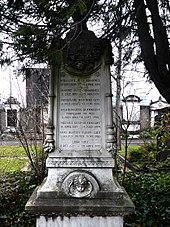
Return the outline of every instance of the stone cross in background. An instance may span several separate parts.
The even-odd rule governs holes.
[[[58,77],[53,79],[50,94],[53,93],[53,97],[50,108],[50,116],[52,124],[46,140],[46,149],[49,153],[46,164],[48,170],[48,174],[47,178],[41,186],[35,191],[26,205],[26,209],[37,215],[37,227],[54,226],[83,227],[114,226],[118,227],[123,226],[123,216],[134,210],[134,206],[125,191],[116,181],[113,176],[114,160],[112,155],[114,139],[113,132],[112,105],[110,66],[112,62],[111,47],[109,43],[105,40],[96,38],[93,32],[84,29],[82,32],[75,33],[75,31],[69,33],[64,41],[71,44],[65,52],[64,61],[60,69]]]

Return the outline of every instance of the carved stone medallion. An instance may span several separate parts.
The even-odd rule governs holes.
[[[99,186],[95,178],[90,174],[84,171],[77,171],[69,174],[65,179],[63,183],[63,189],[66,195],[77,198],[89,197],[93,197],[97,192],[99,190]]]
[[[81,175],[77,176],[75,176],[75,177],[72,181],[69,186],[69,193],[71,196],[80,198],[82,197],[86,197],[90,196],[91,193],[93,189],[93,187],[91,183],[85,176]]]

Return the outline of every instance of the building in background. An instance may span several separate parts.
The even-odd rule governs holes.
[[[21,106],[17,99],[10,95],[8,99],[0,104],[0,129],[1,133],[9,131],[10,132],[16,131],[16,129],[22,129],[28,132],[32,133],[37,132],[35,133],[41,134],[41,129],[47,123],[48,95],[49,73],[49,69],[39,68],[28,68],[25,73],[26,89],[26,107],[21,107]]]
[[[0,129],[1,133],[6,132],[15,132],[17,127],[18,127],[19,123],[20,115],[20,104],[17,100],[17,99],[11,96],[5,101],[6,102],[0,103]]]
[[[36,107],[40,107],[48,104],[48,100],[49,82],[49,77],[50,73],[49,69],[43,68],[27,68],[26,71],[26,107],[29,108]]]
[[[24,122],[22,119],[22,124],[25,129],[27,131],[36,133],[41,134],[44,129],[44,126],[46,126],[48,118],[48,102],[49,82],[50,70],[46,68],[27,68],[26,71],[26,109],[22,111],[24,116]]]
[[[134,95],[130,95],[126,97],[122,100],[122,105],[123,115],[122,122],[123,128],[128,130],[130,132],[136,132],[140,131],[140,104],[141,100],[138,96]]]
[[[11,131],[12,131],[16,132],[15,131],[18,126],[18,121],[20,117],[20,104],[17,100],[17,99],[11,96],[5,101],[7,102],[4,102],[5,116],[5,127]]]
[[[48,98],[49,78],[50,72],[48,68],[27,68],[25,73],[26,83],[26,107],[22,108],[21,109],[20,104],[17,99],[11,96],[3,103],[0,102],[0,127],[1,133],[7,129],[12,130],[20,125],[26,130],[30,132],[36,132],[41,135],[41,130],[47,124],[48,112]],[[155,121],[155,117],[164,109],[170,106],[169,104],[160,97],[157,101],[149,103],[146,95],[139,97],[135,95],[129,95],[126,97],[122,98],[121,105],[121,116],[119,116],[121,122],[122,128],[126,128],[130,133],[134,134],[138,134],[143,131],[153,126]],[[116,114],[116,110],[113,104],[113,122],[115,122]]]
[[[150,125],[151,127],[154,126],[155,122],[155,118],[156,116],[161,115],[162,112],[165,112],[165,109],[169,109],[170,105],[165,101],[161,98],[161,95],[158,100],[153,102],[151,100],[150,107],[151,114]]]
[[[122,123],[122,129],[126,129],[129,133],[134,134],[132,135],[138,134],[143,131],[146,130],[151,127],[154,126],[156,116],[161,113],[164,109],[170,107],[170,105],[165,101],[163,101],[161,97],[156,101],[149,104],[148,104],[145,99],[144,102],[141,96],[141,98],[135,95],[128,95],[127,97],[123,98],[121,104],[121,108],[122,116],[120,116],[120,119]],[[115,107],[113,107],[113,117],[114,115],[115,117],[116,113]]]

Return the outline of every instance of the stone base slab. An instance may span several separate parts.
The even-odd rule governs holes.
[[[56,217],[59,216],[65,217],[80,216],[85,216],[94,217],[98,216],[107,217],[120,216],[122,217],[129,214],[134,212],[134,206],[130,199],[128,195],[124,190],[124,195],[117,193],[113,193],[113,195],[110,194],[110,195],[109,199],[106,195],[106,198],[59,198],[41,198],[37,196],[37,193],[38,187],[33,193],[26,205],[26,210],[33,214],[35,214],[41,216],[51,216],[55,215]]]
[[[37,222],[36,225],[38,227],[81,227],[79,226],[84,227],[123,227],[123,218],[118,216],[119,217],[90,217],[86,216],[70,217],[53,217],[39,216],[36,221]]]

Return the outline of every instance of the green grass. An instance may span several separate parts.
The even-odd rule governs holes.
[[[136,150],[140,148],[142,146],[137,145],[131,146],[132,145],[128,146],[128,150],[127,148],[129,154],[132,150]],[[121,146],[121,150],[117,152],[120,154],[123,156],[124,156],[125,152],[125,146]]]
[[[26,155],[26,153],[23,147],[21,146],[4,146],[0,147],[0,157],[25,157]]]
[[[27,165],[28,161],[28,159],[25,151],[23,147],[21,146],[1,146],[0,149],[0,175],[11,172],[21,170]],[[30,150],[32,156],[35,156],[35,150],[33,146],[29,146]],[[39,152],[40,153],[41,153],[42,147],[41,145],[38,145],[37,148]]]
[[[0,157],[27,157],[26,153],[23,147],[21,146],[3,146],[1,147],[0,148]],[[32,155],[36,154],[35,153],[34,148],[34,146],[30,147],[32,146],[29,146],[31,154]],[[37,148],[40,152],[42,150],[42,146],[40,145],[38,145]]]
[[[0,161],[0,175],[11,172],[18,171],[16,170],[21,170],[25,167],[28,162],[28,158],[1,158]]]

